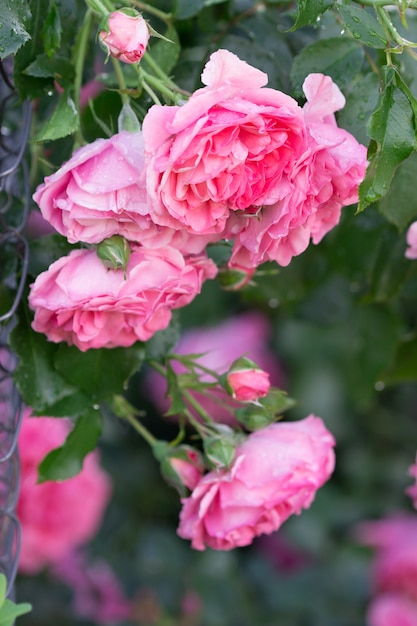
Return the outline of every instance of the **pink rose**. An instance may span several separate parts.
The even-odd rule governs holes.
[[[29,303],[35,314],[32,326],[35,331],[44,333],[50,341],[57,342],[65,341],[70,345],[76,345],[82,352],[90,348],[129,346],[138,340],[147,341],[156,331],[166,328],[170,322],[172,310],[188,305],[200,291],[204,280],[215,277],[217,269],[214,263],[204,255],[185,257],[178,251],[170,247],[155,250],[138,247],[133,247],[127,267],[125,279],[123,270],[107,270],[93,250],[74,250],[51,265],[48,270],[39,275],[31,287]]]
[[[228,373],[226,378],[228,387],[230,388],[233,398],[240,402],[255,402],[262,397],[266,396],[270,387],[269,374],[259,368],[238,368],[236,369],[232,367],[232,370]]]
[[[308,246],[311,239],[316,245],[328,231],[338,223],[342,207],[357,202],[359,185],[365,175],[366,163],[366,149],[348,132],[337,127],[334,112],[344,106],[344,96],[330,78],[321,74],[310,74],[306,79],[303,86],[307,99],[303,112],[308,134],[306,151],[294,164],[288,177],[286,187],[282,186],[281,198],[274,205],[264,207],[255,219],[246,218],[245,223],[233,217],[229,220],[228,231],[236,236],[230,266],[255,267],[266,261],[274,261],[283,266],[288,265],[293,256],[301,254]]]
[[[37,485],[38,465],[51,450],[62,445],[70,429],[69,422],[61,418],[31,417],[30,409],[26,409],[24,415],[18,443],[21,465],[21,481],[17,512],[22,528],[21,549],[19,566],[21,571],[28,574],[37,573],[44,567],[60,560],[76,547],[90,540],[97,532],[110,497],[111,487],[107,474],[100,468],[98,453],[91,453],[86,457],[83,468],[77,476],[62,482],[47,482]]]
[[[116,234],[149,247],[160,247],[172,245],[186,254],[200,253],[214,237],[202,236],[191,236],[187,233],[156,225],[152,221],[149,214],[146,188],[144,148],[142,133],[131,133],[124,130],[108,139],[99,139],[75,151],[72,158],[38,187],[33,197],[40,207],[43,217],[61,234],[67,237],[69,242],[99,243],[103,240]]]
[[[367,622],[368,626],[417,626],[417,604],[407,597],[400,594],[383,594],[375,599],[369,608],[367,615]]]
[[[52,574],[61,581],[71,587],[73,594],[73,609],[77,615],[92,621],[97,624],[110,625],[126,621],[131,617],[133,610],[133,603],[126,598],[118,580],[113,571],[107,563],[101,560],[89,562],[85,554],[81,552],[71,552],[53,565]]]
[[[139,62],[145,52],[150,37],[150,33],[148,25],[141,14],[131,9],[122,9],[112,12],[107,19],[107,28],[99,33],[99,38],[100,42],[107,54],[113,56],[119,60],[129,64]]]
[[[190,496],[182,500],[183,505],[178,532],[179,536],[192,540],[192,547],[198,550],[204,550],[206,546],[221,550],[228,550],[238,546],[249,545],[256,535],[273,533],[292,514],[299,514],[303,508],[308,508],[314,499],[315,493],[330,476],[334,468],[334,439],[320,418],[311,415],[303,420],[291,423],[283,422],[273,424],[264,429],[253,432],[237,449],[233,463],[228,470],[211,471],[202,478]]]
[[[405,252],[405,256],[410,259],[417,259],[417,221],[414,221],[409,227],[407,231],[406,238],[408,247]]]
[[[268,319],[258,312],[251,311],[228,319],[213,327],[201,327],[190,330],[183,335],[174,350],[178,354],[202,354],[196,361],[206,367],[220,374],[226,373],[234,361],[241,356],[243,349],[247,356],[269,372],[272,384],[280,388],[285,384],[283,372],[275,355],[268,347],[271,331]],[[193,391],[192,394],[215,421],[229,423],[233,421],[232,414],[225,408],[229,406],[232,410],[239,405],[231,399],[222,387],[211,390],[210,397]],[[166,380],[153,370],[146,379],[145,389],[161,413],[165,412],[169,405],[165,398],[166,388]],[[173,370],[178,374],[186,370],[179,362],[173,361]],[[209,382],[209,375],[201,374],[202,380]],[[242,349],[242,337],[246,343]],[[224,402],[224,406],[217,401]]]
[[[178,229],[182,227],[193,233],[227,235],[224,231],[230,212],[242,211],[248,215],[255,215],[263,205],[272,205],[281,199],[288,185],[287,180],[297,160],[307,148],[305,123],[302,110],[292,98],[278,91],[264,87],[267,82],[266,74],[249,65],[227,50],[219,50],[212,54],[202,74],[202,81],[206,86],[196,91],[183,106],[153,106],[144,119],[143,128],[148,166],[147,183],[151,201],[150,212],[155,223]]]

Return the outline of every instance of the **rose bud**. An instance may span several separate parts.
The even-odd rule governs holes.
[[[107,269],[123,269],[125,273],[130,256],[130,249],[127,240],[119,235],[115,235],[102,241],[97,247],[97,255]]]
[[[226,377],[226,386],[229,392],[235,400],[242,402],[255,402],[259,399],[267,395],[270,387],[269,374],[257,366],[258,365],[244,356],[233,363]]]
[[[219,267],[219,272],[217,278],[220,285],[225,291],[238,291],[247,285],[255,272],[254,268],[250,269],[227,266]]]
[[[166,453],[161,460],[161,471],[165,480],[179,491],[182,496],[184,493],[184,487],[193,490],[201,478],[204,470],[204,466],[201,455],[198,451],[190,446],[183,445],[175,448],[166,448]]]
[[[150,35],[150,31],[147,23],[141,14],[134,10],[127,8],[123,8],[109,14],[104,23],[103,29],[99,34],[99,40],[104,50],[110,55],[123,62],[131,64],[140,61],[146,49]]]

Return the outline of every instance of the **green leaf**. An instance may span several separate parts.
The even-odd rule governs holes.
[[[360,200],[358,210],[362,210],[370,204],[383,197],[388,191],[394,173],[399,164],[405,160],[412,152],[416,145],[414,111],[409,99],[395,83],[395,70],[391,67],[385,67],[383,73],[383,82],[384,88],[378,107],[371,116],[368,126],[368,131],[372,140],[368,157],[370,161],[365,179],[361,185],[359,191]]]
[[[417,381],[417,336],[411,339],[400,343],[397,349],[395,357],[392,364],[382,376],[381,379],[388,384],[395,384],[403,382]]]
[[[364,56],[362,47],[354,40],[344,37],[334,37],[327,39],[319,40],[309,45],[305,46],[295,58],[290,74],[291,80],[295,91],[297,95],[302,95],[302,84],[307,75],[314,72],[318,72],[332,77],[339,87],[343,87],[351,81],[361,69]]]
[[[163,361],[168,353],[169,353],[179,340],[180,331],[180,327],[177,315],[173,315],[171,322],[167,329],[156,332],[155,334],[146,344],[146,360],[159,360]]]
[[[23,70],[24,75],[41,78],[52,78],[57,81],[60,85],[71,85],[74,79],[75,73],[74,67],[70,61],[64,57],[58,56],[57,55],[50,59],[46,53],[39,56]]]
[[[398,295],[407,278],[409,266],[409,262],[404,255],[404,240],[398,236],[398,231],[392,227],[386,228],[380,233],[379,243],[374,263],[369,276],[369,294],[366,298],[378,302],[385,302]]]
[[[346,104],[344,108],[337,113],[338,125],[347,130],[353,134],[359,142],[365,145],[369,142],[369,137],[367,133],[366,126],[367,122],[378,103],[379,91],[379,83],[378,76],[374,73],[368,73],[363,76],[353,84],[350,90],[346,95]]]
[[[100,411],[91,408],[88,412],[79,417],[76,422],[73,429],[68,435],[64,444],[60,447],[51,451],[43,460],[39,466],[39,471],[38,482],[43,482],[49,480],[55,481],[68,479],[76,475],[81,471],[85,456],[95,448],[102,429],[102,423]]]
[[[402,230],[413,220],[417,219],[417,197],[415,183],[415,177],[417,170],[417,153],[413,152],[398,168],[395,174],[388,192],[379,202],[379,210],[386,218],[400,230]]]
[[[130,376],[139,369],[144,360],[145,352],[144,346],[139,343],[129,348],[110,348],[92,349],[82,352],[75,347],[62,344],[58,348],[55,359],[55,365],[58,373],[69,383],[89,396],[92,402],[97,402],[116,394],[122,393]]]
[[[25,614],[31,611],[32,607],[29,603],[25,603],[15,604],[10,600],[6,599],[0,612],[0,626],[13,626],[16,618],[21,615]]]
[[[389,43],[387,39],[383,28],[374,16],[366,10],[354,5],[339,4],[338,9],[342,18],[344,26],[349,30],[357,41],[373,48],[385,48]]]
[[[181,48],[177,31],[171,24],[163,36],[171,41],[166,41],[165,39],[161,39],[152,45],[151,52],[152,57],[159,67],[167,74],[169,74],[176,64],[179,57]],[[146,54],[143,59],[146,63]]]
[[[91,402],[87,397],[80,395],[74,387],[66,382],[54,369],[54,359],[59,346],[46,340],[45,336],[32,330],[30,326],[31,321],[29,311],[21,307],[19,322],[11,334],[11,347],[20,359],[14,375],[15,382],[26,404],[30,405],[37,414],[50,415],[55,415],[54,405],[59,406],[57,410],[59,416],[77,413]],[[62,413],[62,400],[71,401],[67,408],[72,408],[72,413]]]
[[[334,5],[334,0],[300,0],[297,4],[297,9],[298,11],[296,21],[290,30],[290,32],[309,24],[315,24],[317,20],[326,10]]]
[[[39,131],[33,140],[36,142],[41,142],[49,140],[55,140],[69,135],[76,131],[79,125],[79,115],[74,103],[67,91],[64,91],[59,98],[58,104],[51,117]]]
[[[17,52],[31,37],[28,31],[31,14],[27,0],[2,0],[0,11],[0,61],[8,56]]]
[[[42,37],[45,51],[48,57],[52,57],[60,46],[62,29],[60,15],[54,0],[50,0],[49,10],[42,29]]]
[[[176,0],[175,13],[175,17],[178,19],[185,19],[193,16],[197,14],[205,5],[205,0]]]
[[[3,606],[6,598],[7,586],[7,580],[5,575],[4,574],[0,574],[0,610]]]

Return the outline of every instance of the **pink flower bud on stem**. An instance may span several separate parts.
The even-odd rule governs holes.
[[[141,14],[134,10],[129,8],[123,8],[109,14],[105,20],[99,35],[99,40],[101,45],[107,54],[123,62],[130,64],[139,62],[144,54],[150,37],[150,31],[147,23]]]
[[[242,402],[256,402],[262,397],[266,396],[270,387],[269,374],[257,366],[258,365],[244,356],[233,363],[226,377],[226,386],[229,393],[236,400]]]

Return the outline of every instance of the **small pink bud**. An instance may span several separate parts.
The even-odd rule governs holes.
[[[123,62],[131,64],[140,61],[146,49],[150,35],[149,26],[141,14],[131,9],[126,8],[115,11],[108,16],[105,27],[99,34],[99,40],[105,51],[110,55]]]
[[[229,391],[234,399],[241,402],[255,402],[259,399],[267,395],[270,388],[269,374],[261,369],[253,362],[243,357],[239,359],[232,365],[230,370],[226,377],[227,386]]]
[[[198,451],[189,446],[183,445],[173,449],[162,459],[161,468],[165,480],[182,492],[184,486],[191,490],[193,490],[199,481],[205,468],[200,454]]]

